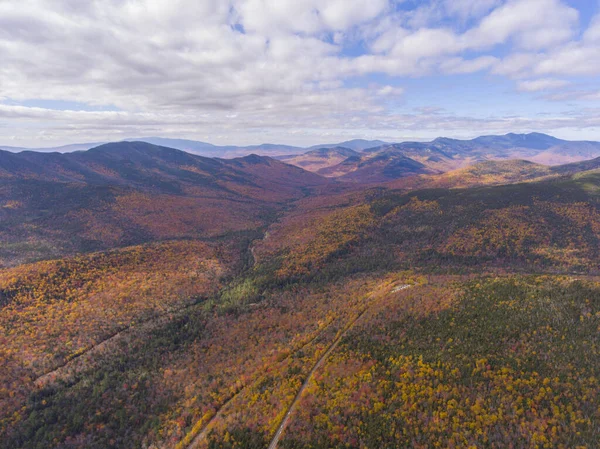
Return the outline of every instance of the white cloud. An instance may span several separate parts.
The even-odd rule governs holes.
[[[583,37],[583,41],[591,43],[596,43],[600,42],[600,14],[597,14],[592,20],[590,24]]]
[[[503,43],[511,39],[521,48],[529,50],[537,50],[546,48],[566,41],[574,35],[578,19],[578,11],[567,6],[558,0],[511,0],[494,11],[484,18],[478,26],[466,33],[463,37],[466,46],[472,48],[483,48],[493,45]]]
[[[546,95],[545,98],[549,100],[562,102],[567,101],[600,101],[600,90],[570,90],[568,91],[558,92]]]
[[[455,74],[464,74],[478,72],[489,68],[497,64],[498,60],[496,57],[490,56],[483,56],[478,58],[467,60],[460,58],[452,58],[442,62],[440,65],[441,70],[446,73]]]
[[[312,34],[328,30],[344,30],[377,17],[388,7],[388,0],[246,0],[233,1],[233,6],[238,12],[240,20],[247,30],[264,34],[270,34],[274,32],[287,33],[291,31]]]
[[[400,87],[396,87],[387,85],[380,88],[375,91],[376,95],[387,97],[392,96],[399,96],[403,94],[404,93],[404,89]]]
[[[580,30],[577,12],[561,0],[430,0],[411,10],[409,1],[396,11],[398,0],[116,0],[95,1],[57,0],[4,0],[0,2],[0,99],[19,102],[34,99],[73,101],[90,105],[114,105],[120,113],[56,112],[3,105],[0,144],[8,129],[27,129],[29,121],[63,135],[157,130],[195,130],[244,133],[273,128],[344,128],[345,124],[358,120],[366,128],[393,125],[397,127],[406,118],[393,115],[393,98],[412,93],[390,85],[403,84],[402,80],[386,81],[375,87],[350,88],[347,79],[374,74],[414,77],[435,74],[467,74],[481,71],[517,79],[519,89],[532,91],[566,87],[557,80],[570,75],[596,77],[600,74],[600,16],[594,18],[587,30]],[[495,51],[500,45],[506,56],[501,59]],[[379,104],[382,96],[390,99]]]
[[[565,80],[547,78],[542,79],[521,81],[516,85],[520,91],[530,92],[534,92],[557,89],[566,86],[571,83]]]
[[[542,55],[533,53],[528,53],[518,52],[509,55],[498,62],[492,69],[492,74],[503,75],[513,77],[522,77],[524,73],[528,71],[541,59]]]
[[[594,44],[590,45],[586,43],[570,43],[546,54],[532,69],[533,73],[539,75],[596,75],[600,74],[600,47]]]

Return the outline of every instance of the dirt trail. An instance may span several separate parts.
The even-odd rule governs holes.
[[[36,387],[44,387],[60,379],[65,379],[83,370],[88,368],[95,355],[105,352],[107,348],[134,332],[148,332],[159,326],[168,322],[171,317],[184,311],[201,303],[203,299],[186,305],[177,309],[166,312],[130,326],[123,328],[70,358],[60,365],[34,379],[33,382]]]
[[[231,402],[233,402],[248,386],[244,386],[239,390],[219,408],[215,415],[207,422],[193,439],[189,445],[178,445],[177,449],[185,447],[187,449],[197,449],[199,444],[206,438],[208,432],[216,421],[221,418]],[[297,353],[318,339],[329,327],[333,321],[332,319],[317,331],[315,335],[298,346],[285,357],[279,361],[280,364],[293,355]],[[250,384],[253,385],[259,380],[260,380],[261,375]]]
[[[355,325],[358,320],[364,316],[374,303],[380,297],[376,297],[349,323],[332,343],[326,351],[316,363],[313,367],[289,408],[275,434],[268,448],[269,449],[276,449],[280,439],[292,415],[304,392],[309,385],[315,372],[321,367],[328,357],[335,349],[340,342],[347,334],[350,329]],[[411,285],[406,284],[397,287],[391,291],[393,293],[410,288]]]
[[[307,378],[290,406],[271,443],[268,449],[276,447],[281,436],[297,403],[308,385],[314,374],[340,342],[347,333],[366,312],[370,309],[373,304],[380,296],[373,294],[369,303],[360,311],[358,315],[345,326],[312,368]],[[204,424],[199,432],[188,445],[184,443],[185,439],[176,446],[177,449],[198,449],[201,443],[205,441],[209,431],[212,427],[224,414],[235,399],[246,390],[247,386],[244,386],[238,391],[221,406],[212,418],[210,418],[206,424]],[[288,354],[280,363],[284,361],[292,355],[301,350],[316,340],[331,324],[331,320],[311,338]],[[393,293],[412,287],[412,285],[405,284],[396,287],[390,292]],[[250,384],[255,384],[255,380]]]

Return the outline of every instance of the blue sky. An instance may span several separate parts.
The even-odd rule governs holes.
[[[266,0],[108,0],[100,2],[74,2],[70,0],[6,0],[0,3],[0,145],[42,147],[89,141],[95,142],[154,135],[209,141],[218,144],[254,144],[268,142],[305,145],[359,138],[377,138],[387,140],[428,139],[439,136],[472,137],[483,134],[539,131],[570,139],[600,140],[600,2],[593,0]]]

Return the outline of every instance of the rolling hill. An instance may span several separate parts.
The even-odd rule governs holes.
[[[590,160],[555,166],[548,166],[524,160],[493,160],[476,163],[467,167],[435,175],[422,175],[414,177],[403,178],[386,183],[387,188],[414,190],[429,188],[460,188],[520,183],[524,182],[535,181],[580,173],[600,169],[600,158]]]
[[[462,168],[435,175],[421,175],[413,177],[399,179],[386,183],[386,187],[397,189],[415,190],[429,188],[459,188],[498,185],[538,180],[548,177],[556,177],[560,175],[559,171],[564,170],[564,174],[586,170],[578,170],[576,165],[569,168],[562,166],[551,167],[523,160],[494,160],[481,162]]]
[[[374,270],[399,270],[420,267],[430,270],[462,270],[507,267],[512,270],[591,273],[599,274],[597,249],[600,242],[600,172],[594,169],[569,176],[560,176],[524,183],[456,188],[427,188],[411,191],[377,187],[364,193],[364,197],[323,209],[319,197],[303,202],[303,210],[287,216],[269,230],[269,239],[259,243],[255,251],[258,258],[280,267],[276,271],[282,276],[308,275],[329,276],[336,272]]]

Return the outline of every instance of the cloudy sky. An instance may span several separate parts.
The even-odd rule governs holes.
[[[540,131],[566,138],[600,140],[600,1],[594,0],[0,0],[0,145],[43,146],[147,136],[181,137],[224,144],[286,143],[304,145],[356,138],[379,138],[387,140],[424,139],[440,136],[467,137],[491,133]]]

